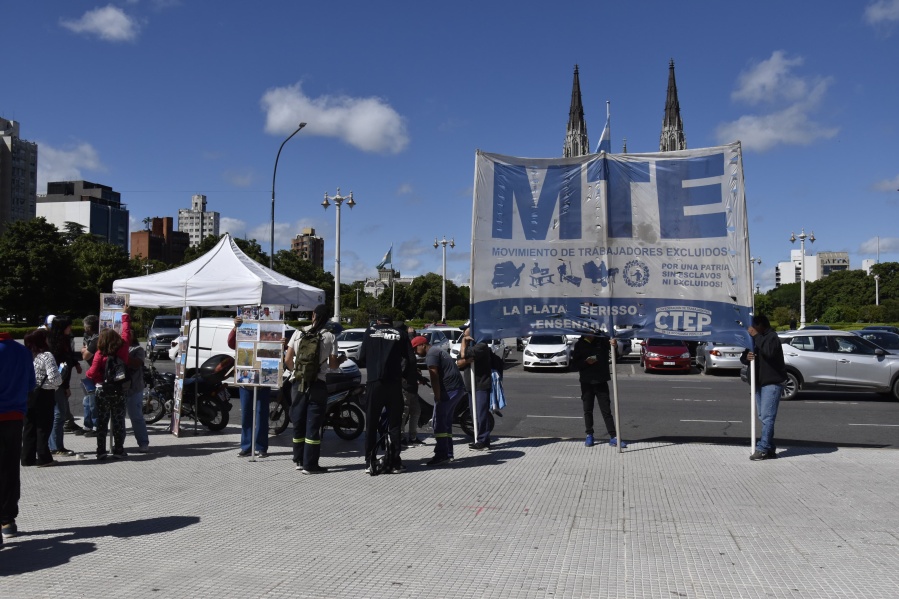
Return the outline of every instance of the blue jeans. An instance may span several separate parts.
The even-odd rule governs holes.
[[[97,412],[95,392],[96,386],[90,379],[86,378],[82,380],[82,385],[84,389],[83,408],[84,408],[83,427],[87,429],[94,429],[96,425]]]
[[[126,397],[126,410],[130,420],[135,440],[139,447],[144,448],[149,446],[149,440],[147,427],[143,412],[143,389],[138,391],[129,393]]]
[[[489,426],[490,398],[491,391],[487,390],[475,390],[475,399],[478,428],[476,442],[489,444],[491,430]]]
[[[468,401],[468,395],[464,387],[459,389],[448,390],[442,389],[442,396],[439,402],[435,400],[433,423],[434,436],[436,440],[435,451],[435,457],[454,457],[453,451],[452,428],[454,414],[460,400]]]
[[[762,423],[762,429],[760,438],[756,446],[756,451],[767,452],[777,449],[773,444],[774,426],[779,404],[780,397],[782,392],[782,385],[775,384],[762,386],[756,391],[756,404],[758,416]]]
[[[68,398],[63,388],[59,388],[55,390],[54,397],[55,401],[54,416],[49,442],[49,450],[54,451],[65,449],[64,442],[64,426],[68,413]]]
[[[256,451],[263,453],[267,453],[269,442],[270,388],[266,387],[258,387],[256,413],[256,439],[255,443]],[[241,409],[241,452],[251,452],[252,442],[253,418],[253,388],[241,386],[239,389]]]

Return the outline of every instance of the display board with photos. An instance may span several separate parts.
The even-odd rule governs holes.
[[[244,386],[262,386],[276,388],[280,387],[283,371],[283,351],[285,336],[285,325],[284,320],[285,306],[267,304],[258,306],[243,306],[237,309],[237,316],[243,320],[237,329],[235,339],[235,383]]]
[[[186,369],[186,363],[188,351],[188,338],[190,327],[190,308],[184,307],[182,313],[182,333],[178,340],[179,344],[179,350],[177,360],[175,364],[175,375],[176,375],[173,398],[173,405],[171,425],[171,431],[174,436],[180,436],[180,423],[183,393],[184,374]]]
[[[129,301],[129,294],[110,294],[102,293],[100,297],[99,326],[98,332],[111,328],[121,335],[122,331],[122,316],[125,307]]]

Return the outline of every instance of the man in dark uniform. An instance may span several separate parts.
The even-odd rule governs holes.
[[[368,398],[365,451],[366,472],[371,475],[377,474],[374,461],[378,442],[378,428],[382,411],[386,407],[387,411],[389,450],[386,456],[387,472],[397,474],[405,470],[400,458],[400,434],[404,405],[402,390],[402,378],[412,376],[417,377],[417,366],[405,327],[395,328],[389,316],[378,316],[376,324],[365,331],[359,355],[359,365],[367,369],[367,388]]]
[[[489,416],[490,406],[490,395],[492,388],[492,352],[489,344],[483,341],[475,344],[470,334],[470,329],[466,329],[463,335],[460,350],[460,362],[466,366],[471,365],[474,369],[474,392],[478,428],[476,441],[468,445],[470,448],[479,451],[485,451],[490,449],[491,420]]]
[[[610,440],[608,445],[615,446],[619,445],[614,419],[612,415],[608,382],[611,378],[609,369],[610,345],[615,341],[607,337],[587,333],[581,336],[574,346],[571,358],[571,367],[579,371],[579,375],[586,433],[585,445],[589,447],[594,445],[593,411],[594,403],[598,403]],[[622,448],[627,446],[624,441],[619,441]]]

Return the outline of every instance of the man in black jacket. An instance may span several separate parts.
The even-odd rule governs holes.
[[[589,447],[594,445],[593,411],[594,401],[598,404],[610,438],[609,445],[616,446],[620,443],[622,448],[627,447],[627,443],[618,440],[614,419],[612,415],[608,382],[611,378],[609,368],[610,344],[615,342],[608,337],[589,334],[582,335],[574,345],[570,363],[572,368],[578,370],[580,382],[586,432],[585,446]]]
[[[774,426],[784,382],[787,377],[781,342],[766,316],[761,313],[753,317],[751,326],[747,329],[753,341],[753,349],[744,351],[741,362],[752,366],[756,373],[756,401],[758,416],[762,423],[762,431],[754,453],[749,458],[754,461],[777,458],[776,449],[773,440]]]
[[[376,325],[367,329],[364,335],[359,354],[359,365],[366,368],[368,400],[366,430],[366,471],[371,475],[377,474],[375,460],[378,438],[378,428],[382,411],[386,407],[387,411],[389,450],[386,456],[387,472],[400,473],[405,470],[400,458],[400,434],[404,404],[402,389],[402,377],[417,377],[417,365],[405,327],[395,328],[388,316],[379,316]]]

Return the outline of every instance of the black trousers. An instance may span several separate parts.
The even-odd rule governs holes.
[[[107,454],[106,445],[106,439],[109,429],[109,422],[112,421],[113,444],[112,450],[116,453],[124,452],[123,447],[126,435],[125,424],[125,399],[123,393],[104,393],[98,388],[96,397],[97,411],[97,455]]]
[[[45,464],[53,461],[49,447],[49,443],[54,417],[54,410],[56,405],[55,390],[49,389],[40,389],[32,402],[28,405],[24,421],[21,455],[21,465],[30,466],[37,464]]]
[[[21,487],[20,478],[20,458],[22,449],[23,431],[23,420],[6,420],[0,422],[0,524],[11,523],[18,515],[18,505]]]
[[[614,419],[611,410],[610,396],[607,381],[590,383],[581,381],[581,395],[583,406],[586,434],[591,435],[594,433],[594,422],[593,415],[594,403],[598,404],[608,433],[610,437],[617,437]]]
[[[314,469],[319,466],[319,460],[321,448],[321,435],[327,408],[327,387],[325,382],[316,379],[306,391],[301,391],[299,382],[294,382],[291,388],[292,403],[290,413],[290,418],[294,425],[293,442],[293,461],[304,468],[310,468]]]
[[[368,398],[365,447],[366,451],[366,466],[370,465],[372,458],[376,453],[378,441],[378,430],[382,411],[386,406],[387,414],[389,446],[388,463],[391,467],[401,465],[400,452],[400,437],[404,407],[401,381],[386,381],[380,380],[367,383]]]

